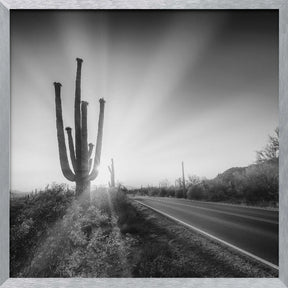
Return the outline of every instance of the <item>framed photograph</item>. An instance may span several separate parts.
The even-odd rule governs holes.
[[[240,3],[230,0],[167,2],[143,1],[59,2],[0,0],[0,200],[0,287],[171,287],[288,287],[288,176],[288,67],[288,3],[284,0],[245,0]]]

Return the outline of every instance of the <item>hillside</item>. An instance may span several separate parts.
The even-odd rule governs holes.
[[[278,206],[279,182],[279,162],[278,159],[268,160],[258,164],[253,164],[246,167],[233,167],[216,176],[214,179],[201,182],[203,190],[207,192],[202,198],[207,200],[228,202],[233,203],[241,203],[262,206]],[[192,192],[194,187],[189,187]]]
[[[246,176],[250,174],[254,171],[263,171],[268,169],[274,174],[279,174],[279,163],[278,159],[274,159],[272,160],[268,160],[268,161],[257,164],[252,164],[248,166],[244,167],[233,167],[226,170],[222,173],[218,174],[213,180],[221,179],[221,180],[225,181],[229,181],[233,179],[234,178]]]

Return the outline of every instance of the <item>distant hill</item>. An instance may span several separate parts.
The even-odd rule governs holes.
[[[236,167],[230,168],[225,171],[224,172],[217,175],[213,180],[220,180],[227,183],[236,178],[240,178],[248,176],[257,173],[268,172],[273,174],[274,175],[278,175],[279,173],[279,163],[278,159],[274,159],[272,160],[268,160],[264,162],[257,164],[252,164],[248,166],[244,167]]]
[[[239,175],[244,176],[246,172],[246,170],[249,166],[247,167],[236,167],[230,168],[225,171],[224,172],[217,175],[213,180],[215,179],[226,181],[224,180],[228,180],[234,177]]]

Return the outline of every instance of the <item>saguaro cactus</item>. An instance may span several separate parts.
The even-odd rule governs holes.
[[[110,179],[111,179],[109,183],[109,187],[115,187],[115,177],[114,162],[112,157],[111,162],[111,166],[108,166],[108,169],[110,173]]]
[[[81,101],[81,77],[82,59],[77,58],[76,86],[75,93],[75,104],[74,108],[75,126],[75,149],[72,134],[72,128],[68,127],[65,129],[67,133],[72,169],[70,167],[67,154],[64,132],[62,113],[61,96],[61,84],[57,82],[54,82],[55,92],[56,116],[56,123],[58,144],[60,163],[63,175],[68,180],[76,183],[76,195],[78,196],[83,195],[83,198],[90,198],[90,182],[96,179],[100,162],[102,144],[104,111],[105,102],[103,98],[99,99],[100,107],[100,111],[98,123],[98,130],[94,160],[93,166],[92,154],[94,145],[90,142],[88,146],[87,119],[87,110],[88,102],[84,101]]]

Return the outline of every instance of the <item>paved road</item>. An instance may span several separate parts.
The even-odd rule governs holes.
[[[175,218],[201,230],[209,234],[257,256],[278,266],[278,211],[271,211],[262,209],[250,208],[212,203],[193,201],[182,199],[147,197],[136,197],[135,199],[151,207],[167,214]]]

